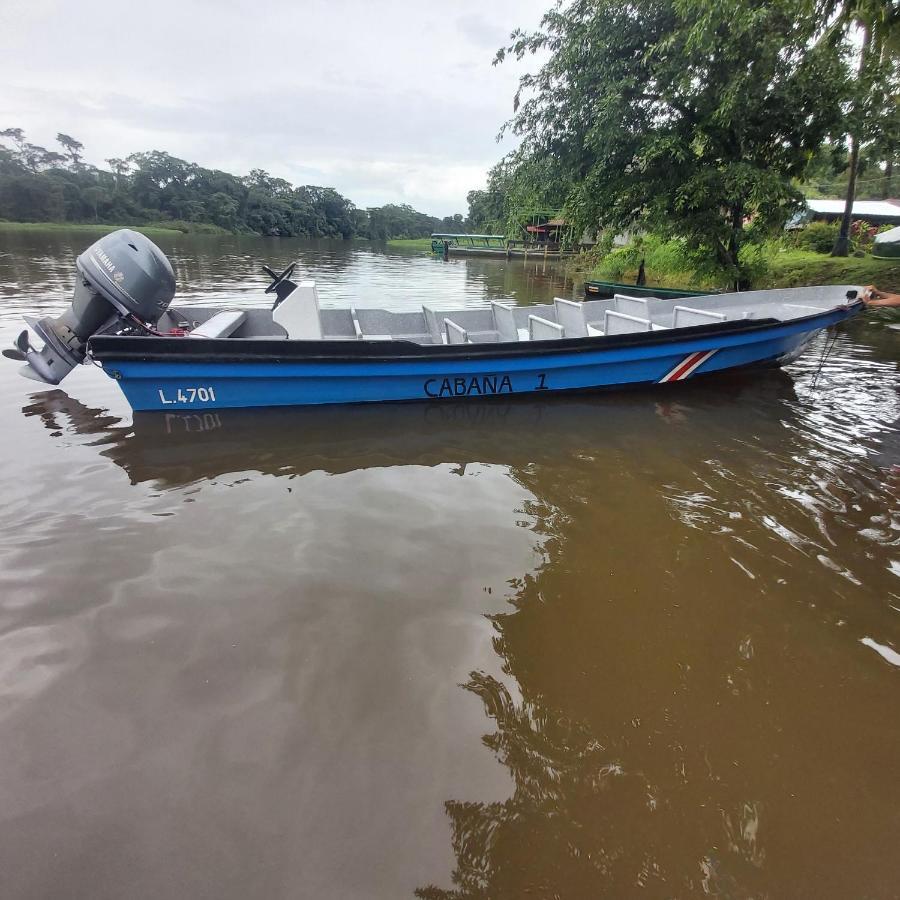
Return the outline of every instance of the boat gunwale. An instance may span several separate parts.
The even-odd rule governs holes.
[[[661,299],[687,299],[718,295],[723,292],[717,289],[703,290],[684,288],[674,288],[650,285],[638,285],[598,280],[586,280],[583,286],[586,299],[595,299],[598,291],[590,291],[591,287],[601,289],[611,295],[617,292],[634,296]]]
[[[208,339],[193,341],[180,337],[129,335],[94,335],[89,342],[89,354],[98,361],[128,360],[146,362],[261,362],[327,361],[331,362],[453,360],[552,356],[571,352],[686,343],[705,338],[727,337],[807,323],[842,312],[848,317],[865,306],[858,300],[805,316],[787,319],[768,318],[753,320],[740,320],[656,331],[530,341],[489,342],[451,345],[421,344],[404,340],[296,340],[260,337]]]

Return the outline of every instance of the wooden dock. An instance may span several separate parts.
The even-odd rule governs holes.
[[[507,240],[498,236],[466,235],[432,235],[432,252],[444,254],[445,258],[451,255],[463,255],[507,259],[513,258],[549,260],[556,260],[577,255],[581,249],[564,248],[560,243],[541,241]]]

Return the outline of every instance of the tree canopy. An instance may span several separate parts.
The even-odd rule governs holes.
[[[462,230],[462,214],[441,219],[417,211],[406,205],[391,205],[362,210],[333,188],[307,185],[297,187],[258,168],[243,177],[197,165],[158,150],[133,153],[127,159],[107,158],[108,170],[84,163],[82,142],[62,132],[56,136],[63,153],[29,143],[22,129],[10,128],[0,132],[0,217],[16,221],[105,222],[121,224],[184,223],[188,226],[215,226],[229,231],[278,236],[308,236],[345,239],[358,236],[378,240],[425,237],[437,230]]]
[[[558,209],[562,206],[569,188],[553,160],[541,154],[522,148],[510,153],[488,171],[488,186],[483,190],[471,190],[467,196],[469,208],[468,225],[473,231],[483,231],[517,236],[523,224],[523,211],[539,209]]]
[[[615,0],[572,0],[549,11],[536,32],[515,31],[508,46],[497,52],[498,63],[510,54],[520,59],[537,52],[548,57],[541,67],[522,77],[509,127],[522,138],[521,155],[549,160],[557,180],[568,185],[564,199],[568,217],[581,227],[648,230],[685,239],[689,248],[704,251],[720,268],[739,279],[741,246],[748,236],[744,226],[752,221],[751,237],[781,226],[802,200],[795,183],[826,139],[844,134],[847,97],[851,96],[851,44],[844,33],[822,41],[829,15],[819,3],[799,4],[792,0],[639,0],[625,5]]]

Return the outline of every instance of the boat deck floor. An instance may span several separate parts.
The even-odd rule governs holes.
[[[320,308],[313,283],[300,284],[275,310],[198,307],[171,307],[160,321],[160,331],[181,328],[200,338],[270,338],[369,341],[404,340],[424,345],[510,342],[628,334],[756,319],[790,320],[819,314],[854,301],[861,289],[851,285],[787,289],[701,296],[675,300],[617,294],[614,298],[577,302],[560,298],[545,304],[518,307],[514,301],[492,301],[488,307],[441,309],[425,305],[415,311],[362,308]]]

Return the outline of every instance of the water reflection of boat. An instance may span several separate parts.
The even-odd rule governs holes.
[[[39,416],[49,431],[73,430],[78,434],[93,437],[102,454],[127,471],[133,483],[151,480],[175,486],[231,472],[252,470],[283,475],[317,470],[335,474],[363,468],[403,465],[493,463],[517,467],[631,445],[654,446],[671,439],[670,426],[691,423],[694,436],[682,438],[692,445],[701,435],[758,420],[760,429],[779,427],[771,415],[772,403],[795,398],[792,379],[777,369],[756,376],[736,375],[712,385],[698,383],[674,396],[665,392],[559,398],[552,402],[518,398],[507,401],[487,400],[472,403],[359,406],[350,417],[338,407],[157,413],[135,413],[132,423],[123,422],[100,408],[89,407],[58,390],[37,394],[23,410],[26,416]],[[688,454],[693,451],[675,446],[671,452]]]

